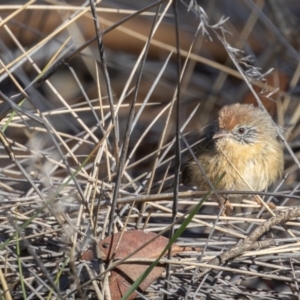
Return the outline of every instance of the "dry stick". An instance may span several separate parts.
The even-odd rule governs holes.
[[[95,60],[96,73],[98,93],[99,103],[99,107],[101,119],[102,126],[104,129],[105,124],[105,120],[103,108],[104,108],[103,104],[101,91],[100,78],[98,66],[97,62]],[[105,144],[105,158],[107,174],[108,182],[111,182],[111,166],[108,153],[110,146],[109,140],[108,138]]]
[[[157,13],[153,21],[153,25],[152,25],[148,40],[145,46],[145,51],[141,62],[137,80],[136,87],[130,107],[125,133],[124,142],[123,142],[121,154],[117,172],[115,185],[112,202],[112,205],[110,213],[110,218],[108,228],[108,235],[111,235],[112,231],[114,218],[117,202],[117,198],[119,193],[119,189],[121,184],[121,181],[126,160],[131,132],[132,122],[133,122],[135,105],[137,98],[140,84],[148,52],[150,45],[151,39],[153,35],[155,27],[156,22],[158,18],[158,13],[160,6],[160,4],[157,9]]]
[[[65,5],[47,5],[39,4],[35,5],[33,4],[25,7],[20,4],[14,4],[8,5],[4,4],[4,5],[0,4],[0,10],[2,11],[15,10],[21,8],[19,7],[23,7],[22,9],[27,11],[34,10],[40,11],[44,10],[49,11],[55,10],[60,11],[81,11],[85,9],[85,7],[83,6],[79,6],[67,4],[65,2]],[[103,12],[119,14],[123,14],[127,15],[136,12],[136,10],[115,8],[109,7],[96,7],[96,11],[99,12]],[[155,14],[151,12],[146,12],[141,15],[148,16],[152,16]]]
[[[118,204],[121,204],[132,203],[134,200],[137,204],[138,202],[155,201],[166,200],[173,199],[173,193],[161,193],[157,194],[149,195],[131,196],[117,199]],[[221,190],[217,190],[215,191],[219,194],[224,194],[247,195],[264,195],[278,197],[284,197],[292,199],[300,200],[300,196],[282,194],[276,193],[267,192],[251,191],[231,191]],[[208,192],[206,191],[184,191],[186,192],[181,192],[180,191],[179,196],[183,198],[202,196],[206,194]],[[100,204],[105,205],[110,204],[106,201],[104,201]]]
[[[115,159],[116,165],[118,165],[119,161],[119,156],[118,133],[118,124],[116,116],[114,107],[112,91],[110,79],[108,71],[106,62],[106,58],[104,50],[103,38],[104,32],[101,33],[99,23],[99,19],[98,19],[96,10],[94,0],[90,0],[90,4],[91,10],[93,16],[95,29],[96,33],[98,47],[99,51],[100,59],[101,62],[103,67],[103,71],[105,79],[106,87],[108,95],[108,99],[110,107],[111,118],[111,122],[114,126],[114,130],[112,135],[113,137],[114,144],[113,151],[113,155]],[[100,126],[100,121],[99,124]]]
[[[242,243],[234,247],[211,260],[208,264],[217,266],[243,253],[244,252],[254,248],[256,249],[261,247],[262,242],[257,242],[257,239],[261,237],[265,233],[270,230],[272,226],[277,225],[283,222],[285,223],[293,218],[300,217],[300,207],[294,207],[288,209],[277,212],[277,214],[269,219],[264,223],[259,226],[251,233],[249,235]],[[207,268],[202,271],[197,277],[201,277],[208,273],[212,268]]]
[[[234,274],[248,275],[248,276],[264,278],[284,282],[300,282],[300,279],[296,278],[297,279],[281,275],[276,275],[264,273],[260,273],[257,271],[251,271],[234,268],[218,266],[211,265],[207,265],[217,271],[221,271],[230,272]],[[164,263],[171,263],[179,265],[188,265],[190,270],[196,266],[203,267],[204,264],[202,263],[181,261],[169,261],[165,259],[162,259],[161,262]],[[264,299],[275,299],[273,298],[265,298],[265,296]],[[211,287],[210,285],[209,289],[213,289],[212,285]],[[219,299],[225,299],[223,298],[216,298]],[[200,299],[198,298],[192,298],[195,299]],[[263,299],[262,297],[258,299]],[[230,298],[228,299],[232,299],[234,298]],[[193,294],[196,295],[196,293]],[[275,298],[278,299],[280,298]]]
[[[93,281],[92,284],[96,295],[98,300],[102,300],[107,299],[107,300],[112,299],[107,297],[105,296],[107,295],[102,295],[101,290],[100,292],[100,287],[98,283],[99,282]],[[91,265],[89,265],[86,263],[81,263],[82,265],[87,271],[89,278],[93,278],[94,274],[94,270],[93,272]],[[86,296],[85,296],[81,299],[86,299]],[[102,291],[104,289],[103,287]],[[101,265],[103,265],[102,263]]]
[[[178,12],[178,5],[177,0],[173,0],[174,21],[175,25],[176,52],[176,56],[177,62],[176,67],[176,78],[177,82],[175,111],[176,115],[176,123],[175,146],[175,164],[174,185],[173,189],[174,193],[172,209],[172,223],[174,223],[177,217],[178,205],[179,181],[179,177],[181,164],[180,145],[180,131],[179,120],[180,116],[179,112],[180,108],[180,95],[181,91],[180,87],[181,77],[181,68],[180,45],[179,35]],[[166,264],[166,274],[165,289],[169,291],[169,284],[171,264]],[[170,241],[175,231],[175,226],[172,226],[168,236]],[[170,260],[172,256],[172,248],[170,247],[167,255]],[[164,294],[164,299],[167,299],[167,294]]]
[[[292,260],[290,260],[290,263],[293,277],[295,280],[295,286],[297,291],[299,291],[299,287],[298,283],[296,279],[297,278],[295,273],[294,266]],[[291,284],[289,284],[291,290],[293,293],[293,288]],[[298,293],[298,300],[300,300],[300,296]]]
[[[2,285],[2,291],[1,296],[5,298],[7,300],[12,300],[12,299],[9,287],[8,286],[6,279],[3,273],[1,267],[0,269],[0,281]]]
[[[107,91],[110,108],[111,116],[111,121],[114,126],[113,136],[114,144],[113,150],[116,163],[118,166],[119,158],[119,154],[118,156],[119,151],[118,140],[118,125],[113,102],[113,96],[111,84],[109,75],[106,62],[106,58],[104,50],[103,39],[104,32],[101,33],[99,23],[99,19],[98,19],[96,10],[94,0],[90,0],[91,11],[93,16],[96,33],[99,51],[100,59],[101,63],[102,63]],[[101,124],[99,121],[99,126],[101,126]]]
[[[176,218],[178,207],[179,180],[179,176],[181,164],[181,158],[180,151],[181,153],[180,140],[180,128],[179,124],[180,112],[179,114],[180,106],[180,95],[181,91],[180,87],[181,77],[181,68],[180,45],[179,35],[178,12],[178,5],[177,0],[173,0],[173,6],[175,22],[176,45],[177,53],[177,83],[176,106],[176,129],[175,152],[175,169],[174,188],[174,192],[173,205],[172,214],[173,212],[172,222],[174,222]],[[174,232],[174,228],[173,226],[170,235],[170,239]],[[169,251],[169,255],[172,253]]]
[[[36,1],[34,0],[30,0],[32,1],[28,1],[27,3],[20,7],[15,11],[8,16],[4,19],[0,21],[0,26],[1,28],[3,24],[5,24],[11,19],[21,12],[25,9],[27,9],[25,8]]]

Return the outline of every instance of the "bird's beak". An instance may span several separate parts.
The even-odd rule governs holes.
[[[218,139],[228,137],[232,136],[231,135],[231,133],[227,132],[229,131],[224,130],[220,130],[218,131],[213,135],[213,139]]]

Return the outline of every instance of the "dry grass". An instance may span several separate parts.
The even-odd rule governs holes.
[[[28,1],[24,6],[8,1],[0,5],[0,95],[2,99],[0,106],[1,128],[0,164],[1,233],[0,256],[1,299],[109,299],[109,290],[104,277],[106,265],[88,263],[80,259],[82,252],[110,234],[124,230],[141,229],[147,232],[164,233],[167,237],[178,228],[188,210],[201,200],[203,193],[188,190],[178,183],[179,164],[184,162],[192,145],[200,138],[201,128],[214,119],[219,108],[225,104],[238,102],[263,104],[284,131],[280,131],[285,144],[285,177],[266,193],[260,193],[266,203],[271,201],[277,205],[277,210],[269,212],[250,198],[234,204],[234,215],[227,217],[220,216],[216,203],[207,201],[193,218],[178,241],[179,245],[195,247],[195,251],[185,252],[160,260],[170,268],[140,296],[149,299],[299,299],[299,208],[299,94],[299,25],[300,5],[294,1],[258,1],[206,1],[201,8],[192,1],[177,1],[177,17],[171,1],[136,1],[104,1],[97,5],[97,18],[93,18],[89,2],[72,1],[72,5],[53,1]]]

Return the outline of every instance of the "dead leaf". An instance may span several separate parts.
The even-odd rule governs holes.
[[[125,231],[121,237],[121,233],[117,233],[104,239],[98,243],[99,249],[103,259],[107,264],[111,259],[118,260],[124,258],[141,246],[157,235],[154,233],[146,233],[140,230]],[[110,289],[112,300],[116,300],[121,299],[124,294],[136,279],[149,267],[149,263],[138,262],[136,263],[125,263],[120,265],[113,270],[109,279],[110,285]],[[157,259],[168,243],[168,239],[162,236],[158,236],[156,239],[136,253],[130,257],[132,258],[143,259]],[[163,266],[156,266],[143,282],[139,285],[139,291],[142,292],[146,290],[148,286],[160,276],[165,269]],[[83,254],[81,258],[89,261],[96,257],[91,248]],[[191,248],[186,248],[180,247],[175,244],[172,247],[172,254],[175,254],[179,252],[191,250]],[[138,295],[134,293],[127,299],[133,299]],[[120,238],[121,240],[117,249],[116,248]]]

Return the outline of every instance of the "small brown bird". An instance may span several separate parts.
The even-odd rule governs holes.
[[[250,105],[232,104],[234,105],[225,106],[218,112],[218,120],[209,126],[204,138],[196,149],[193,149],[200,164],[211,182],[216,181],[224,171],[225,175],[218,185],[218,189],[232,191],[262,191],[266,189],[282,175],[284,162],[283,153],[283,147],[278,137],[276,126],[272,120],[268,113],[257,107]],[[208,190],[209,186],[203,174],[195,161],[191,158],[183,168],[182,172],[183,184],[193,183],[200,190]],[[226,214],[231,213],[232,209],[231,205],[228,200],[226,203]]]

